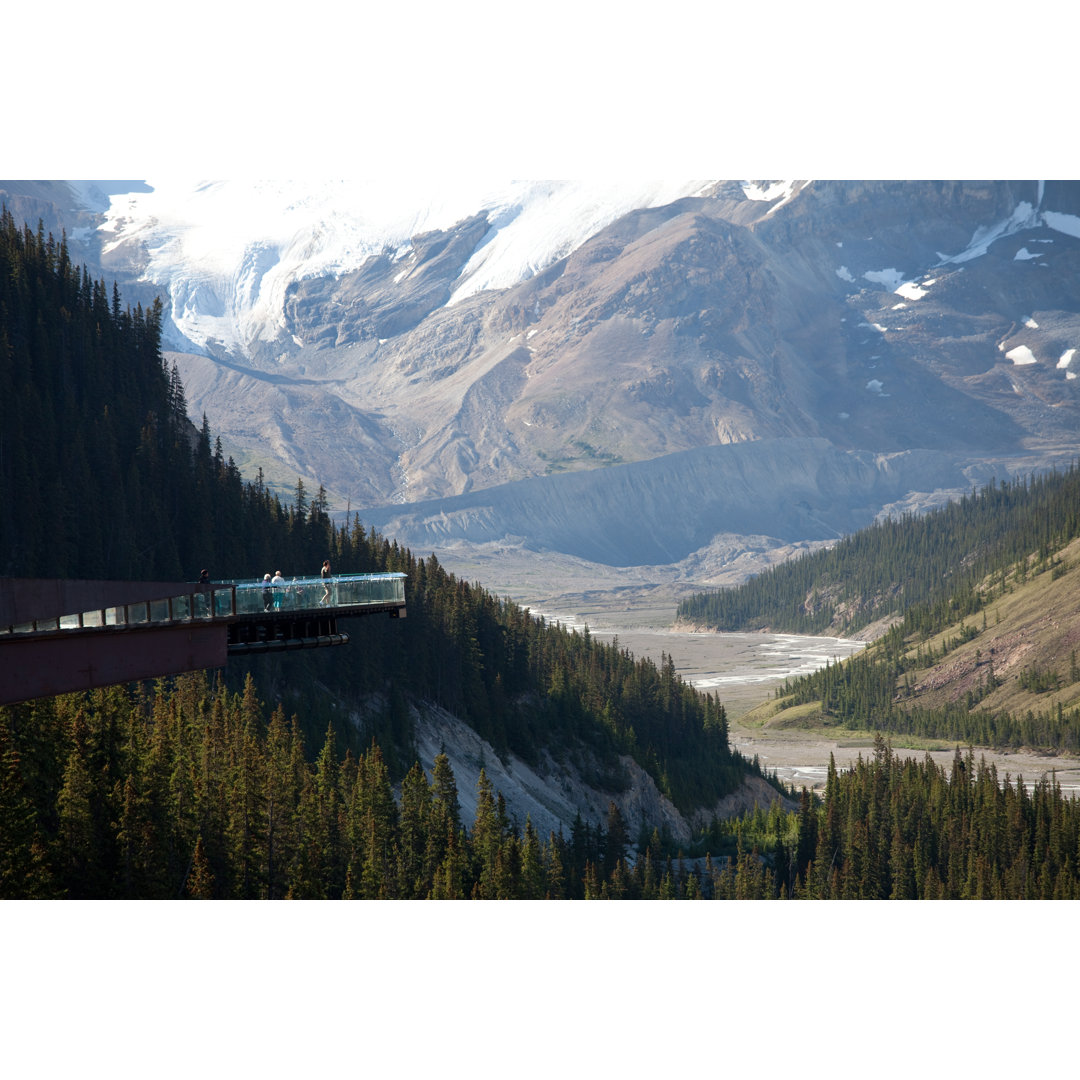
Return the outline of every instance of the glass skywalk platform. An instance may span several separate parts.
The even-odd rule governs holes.
[[[172,625],[195,622],[226,623],[270,619],[276,616],[350,616],[384,611],[403,615],[405,606],[404,573],[376,574],[340,575],[324,580],[320,577],[293,578],[277,588],[262,580],[238,579],[212,582],[208,585],[192,585],[190,591],[168,597],[68,614],[0,627],[0,634],[24,635],[54,632]]]

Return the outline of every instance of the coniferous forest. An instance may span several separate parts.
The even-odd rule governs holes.
[[[1009,482],[993,483],[935,511],[880,521],[841,540],[830,548],[810,553],[771,568],[736,588],[698,594],[679,604],[679,618],[721,631],[764,629],[790,633],[856,633],[876,620],[898,615],[924,629],[980,610],[979,584],[1036,555],[1042,562],[1080,533],[1080,471],[1074,466],[1064,472]]]
[[[358,519],[335,525],[322,492],[309,493],[300,482],[290,504],[243,477],[206,425],[191,425],[178,373],[166,370],[160,353],[161,307],[125,309],[118,294],[71,264],[65,243],[18,225],[5,210],[0,225],[0,566],[3,575],[193,580],[204,565],[215,578],[258,576],[271,567],[312,573],[329,556],[337,572],[405,571],[407,620],[353,620],[350,645],[309,656],[231,661],[227,669],[0,708],[0,896],[36,898],[858,898],[1077,897],[1080,850],[1079,806],[1045,782],[1034,790],[958,754],[952,772],[895,758],[884,741],[855,770],[831,773],[820,805],[804,791],[798,812],[774,805],[733,821],[715,820],[685,853],[656,833],[639,836],[612,805],[605,822],[576,821],[569,835],[539,836],[530,823],[514,821],[482,772],[474,820],[462,821],[456,780],[444,755],[427,776],[413,754],[411,707],[431,702],[458,714],[495,748],[537,763],[546,751],[588,761],[598,784],[617,790],[621,755],[634,757],[681,810],[709,807],[756,769],[729,748],[724,706],[681,682],[674,670],[540,620],[366,529]],[[1071,525],[1033,523],[1016,511],[1018,537],[1004,543],[1036,552]],[[382,702],[358,727],[338,703]],[[992,491],[999,519],[1010,519],[1011,488]],[[902,580],[926,611],[942,598],[929,585],[921,593]],[[972,535],[972,552],[994,547]]]
[[[0,897],[51,898],[689,899],[1080,899],[1080,803],[1045,778],[1034,789],[957,750],[952,769],[895,756],[880,735],[873,756],[841,774],[831,765],[823,802],[817,806],[804,789],[799,811],[785,811],[779,802],[741,818],[714,822],[691,851],[673,856],[659,833],[635,837],[613,803],[603,823],[575,821],[568,835],[540,836],[527,819],[522,829],[509,820],[501,797],[481,770],[473,820],[462,820],[456,779],[444,754],[437,757],[430,777],[414,762],[395,792],[380,746],[343,755],[331,729],[313,759],[295,719],[287,720],[280,706],[265,717],[249,675],[240,694],[197,673],[132,693],[119,688],[37,702],[20,718],[36,735],[16,751],[10,715],[1,729]]]
[[[1074,700],[1038,707],[1038,696],[1080,683],[1077,656],[1021,671],[1017,683],[1036,698],[1036,707],[989,709],[983,701],[1001,685],[990,649],[976,661],[981,678],[958,700],[926,704],[914,699],[912,686],[930,669],[967,642],[982,643],[997,603],[1040,577],[1057,584],[1076,568],[1064,549],[1080,536],[1080,469],[1074,464],[1066,470],[989,486],[926,515],[879,522],[840,541],[835,546],[775,567],[736,588],[692,597],[680,605],[680,618],[725,630],[771,629],[784,632],[856,633],[878,619],[889,627],[861,654],[789,681],[775,695],[786,706],[818,705],[823,723],[854,729],[1000,748],[1036,747],[1052,753],[1080,754],[1080,710]]]

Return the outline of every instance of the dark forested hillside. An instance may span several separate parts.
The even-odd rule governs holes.
[[[16,225],[6,209],[0,217],[0,505],[0,574],[9,575],[193,581],[204,566],[216,577],[243,576],[272,565],[317,568],[323,558],[328,526],[324,496],[307,494],[299,482],[295,502],[287,508],[268,494],[259,479],[245,485],[232,459],[225,460],[205,421],[198,430],[187,417],[183,386],[175,369],[166,371],[160,351],[161,305],[156,300],[149,310],[124,308],[118,292],[70,263],[65,242]]]
[[[309,493],[298,480],[294,501],[285,505],[259,481],[245,482],[208,427],[189,423],[180,379],[164,367],[160,350],[160,305],[129,311],[117,293],[71,265],[64,242],[17,225],[6,211],[0,221],[0,561],[4,575],[193,580],[204,566],[217,578],[314,572],[327,556],[337,572],[405,571],[408,619],[395,622],[359,618],[349,623],[350,645],[321,654],[231,661],[225,676],[236,694],[250,671],[258,698],[286,705],[310,751],[320,744],[332,716],[336,746],[357,755],[376,737],[391,777],[401,780],[414,764],[409,704],[428,700],[465,718],[498,752],[509,750],[534,763],[545,748],[556,758],[587,759],[598,783],[619,788],[621,753],[634,757],[682,810],[708,805],[739,785],[751,767],[729,748],[723,707],[680,681],[670,663],[660,667],[583,634],[570,633],[445,572],[434,557],[423,561],[354,520],[336,527],[327,515],[324,492]],[[150,765],[114,753],[113,740],[133,740],[132,727],[149,707],[141,691],[116,689],[104,703],[107,748],[89,757],[81,727],[96,705],[39,703],[2,709],[5,813],[18,820],[16,834],[36,836],[43,864],[56,865],[62,779],[70,769],[86,768],[88,788],[79,788],[98,829],[115,826],[120,784],[135,801],[153,800]],[[331,702],[352,704],[374,695],[386,703],[380,718],[360,732]],[[167,681],[156,690],[153,709],[186,709]],[[94,768],[107,768],[110,780],[94,777]],[[195,711],[213,706],[204,694]]]
[[[0,222],[0,498],[0,573],[30,575],[136,576],[144,565],[150,574],[180,575],[175,534],[176,514],[160,513],[157,500],[169,494],[170,459],[185,438],[186,416],[159,358],[160,304],[147,311],[122,308],[118,294],[70,263],[65,242],[17,227],[5,209]]]
[[[329,729],[316,754],[280,707],[264,717],[250,680],[235,694],[197,673],[132,695],[120,688],[44,701],[18,713],[0,709],[0,898],[728,899],[1076,899],[1080,894],[1080,801],[1065,798],[1055,781],[1044,779],[1033,789],[958,750],[950,770],[894,755],[879,735],[873,755],[842,774],[831,764],[823,802],[816,806],[805,789],[798,812],[785,812],[780,803],[725,823],[715,820],[697,845],[705,855],[671,858],[658,834],[634,837],[613,803],[604,822],[575,821],[568,835],[540,836],[529,822],[516,828],[482,769],[472,821],[462,820],[456,779],[445,755],[438,755],[430,778],[415,764],[402,779],[397,799],[379,746],[341,757]]]
[[[665,870],[660,835],[642,838],[643,857],[632,871],[627,861],[634,835],[613,803],[604,822],[575,821],[567,834],[540,836],[527,819],[523,827],[511,822],[501,797],[481,769],[474,816],[463,821],[455,776],[445,755],[437,756],[430,778],[415,762],[401,780],[399,798],[395,801],[389,769],[378,744],[342,756],[332,729],[316,744],[306,744],[296,719],[287,720],[281,705],[265,716],[250,678],[237,694],[199,673],[130,693],[122,687],[42,701],[17,711],[0,710],[0,898],[218,898],[561,899],[675,894],[672,870]]]
[[[776,566],[736,588],[701,594],[682,601],[677,612],[681,620],[723,631],[770,629],[777,632],[854,634],[875,621],[921,610],[931,612],[946,604],[951,612],[962,614],[957,605],[975,604],[974,588],[989,575],[1002,572],[1033,552],[1044,556],[1080,534],[1080,471],[1074,466],[1066,471],[1015,482],[995,483],[933,512],[882,521],[848,536],[834,546]]]

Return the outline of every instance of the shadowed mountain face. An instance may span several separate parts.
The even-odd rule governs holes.
[[[809,541],[831,541],[868,524],[885,508],[897,513],[937,505],[945,493],[960,496],[996,477],[1029,472],[1047,463],[1046,457],[999,459],[927,450],[877,454],[860,450],[840,450],[824,439],[779,438],[687,450],[643,462],[521,481],[438,500],[368,509],[363,517],[387,536],[404,537],[421,552],[461,545],[515,544],[534,550],[564,553],[585,561],[617,567],[666,565],[683,562],[722,535],[769,536],[780,546]],[[1062,454],[1056,463],[1065,467],[1070,460]]]
[[[408,251],[383,251],[350,273],[305,278],[288,284],[278,326],[252,338],[243,354],[209,347],[206,355],[175,353],[193,416],[203,412],[248,475],[259,466],[288,493],[298,477],[327,486],[334,502],[421,551],[455,542],[505,540],[619,566],[679,561],[721,532],[767,535],[784,542],[830,538],[868,523],[886,505],[917,509],[948,491],[1069,460],[1077,451],[1080,326],[1080,183],[1030,182],[796,182],[765,200],[743,183],[719,183],[705,195],[624,215],[518,285],[450,302],[463,268],[491,239],[491,221],[481,212],[447,230],[415,236]],[[117,244],[107,271],[139,293],[137,245]]]

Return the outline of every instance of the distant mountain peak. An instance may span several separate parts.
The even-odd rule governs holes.
[[[524,181],[489,189],[475,181],[458,187],[440,180],[422,184],[379,181],[264,181],[152,182],[135,191],[122,184],[77,182],[85,199],[98,198],[115,187],[102,227],[105,257],[124,250],[143,252],[140,276],[170,292],[173,322],[192,346],[243,355],[250,343],[273,340],[281,333],[286,289],[295,281],[350,273],[386,251],[405,258],[416,235],[446,230],[479,213],[488,217],[489,230],[463,265],[448,303],[455,303],[484,290],[508,288],[547,268],[609,223],[631,210],[664,204],[703,189],[709,181]]]

